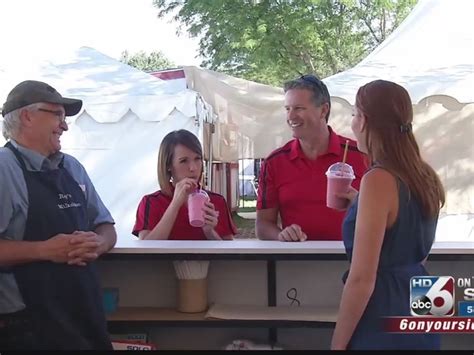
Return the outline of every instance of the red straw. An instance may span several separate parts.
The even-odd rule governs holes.
[[[345,163],[347,155],[348,147],[349,140],[346,140],[344,151],[343,159],[342,162]]]

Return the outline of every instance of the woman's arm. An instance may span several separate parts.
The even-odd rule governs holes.
[[[396,215],[398,207],[398,192],[396,180],[390,173],[381,169],[373,169],[363,177],[359,197],[359,203],[356,221],[353,254],[349,274],[343,290],[336,326],[332,340],[331,349],[336,350],[342,350],[346,348],[374,290],[381,248],[386,230]]]
[[[216,194],[211,194],[211,200],[207,202],[204,208],[204,214],[205,224],[203,227],[203,232],[208,240],[233,240],[233,236],[238,232],[235,226],[226,202],[223,196]]]
[[[181,206],[178,206],[172,201],[160,220],[155,227],[151,230],[143,230],[139,232],[139,238],[142,240],[166,240],[168,239],[176,219],[178,213]]]
[[[222,240],[222,239],[215,229],[218,224],[219,220],[219,211],[216,210],[214,205],[211,201],[206,201],[204,208],[204,225],[202,228],[204,234],[208,240]]]
[[[189,194],[198,186],[195,180],[190,178],[184,178],[176,184],[174,193],[173,194],[173,199],[160,220],[152,230],[143,230],[139,232],[139,238],[143,240],[164,240],[168,239],[180,209],[187,199]]]

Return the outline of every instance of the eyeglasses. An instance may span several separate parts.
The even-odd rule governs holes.
[[[308,82],[314,85],[319,90],[323,97],[323,98],[328,100],[329,102],[329,93],[327,88],[325,84],[319,79],[316,76],[312,75],[301,75],[300,79],[306,82]]]
[[[61,123],[68,123],[66,119],[65,112],[64,112],[61,110],[51,110],[43,108],[39,108],[36,110],[43,112],[49,113],[55,115],[60,122]]]
[[[329,113],[330,115],[331,106],[331,102],[329,93],[327,88],[325,84],[318,78],[314,75],[302,75],[299,79],[303,81],[311,84],[315,87],[317,88],[321,95],[322,101],[323,99],[322,103],[327,103],[329,108],[329,109],[326,115],[326,122],[328,121]]]

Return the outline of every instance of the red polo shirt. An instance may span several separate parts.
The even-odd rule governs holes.
[[[298,139],[293,139],[282,147],[272,152],[263,163],[259,179],[257,206],[258,210],[269,208],[277,208],[280,214],[283,228],[293,224],[298,224],[307,235],[309,240],[342,240],[341,226],[345,213],[326,207],[327,178],[325,174],[329,166],[334,163],[342,161],[345,143],[348,138],[338,135],[330,129],[328,150],[326,154],[318,156],[316,160],[311,160],[306,157],[302,150]],[[349,145],[346,162],[353,167],[356,178],[352,184],[354,188],[359,189],[361,178],[367,167],[366,156],[358,150],[356,142],[349,139]]]
[[[142,199],[138,207],[135,225],[132,232],[137,237],[141,230],[152,230],[159,222],[172,201],[172,197],[166,195],[159,190],[153,194],[145,195]],[[168,240],[207,240],[201,227],[194,227],[189,224],[188,211],[187,204],[183,204],[179,211],[169,236]],[[206,190],[210,198],[211,203],[213,203],[216,211],[219,211],[218,223],[215,230],[220,237],[224,237],[237,234],[237,230],[234,224],[224,197],[218,194]]]

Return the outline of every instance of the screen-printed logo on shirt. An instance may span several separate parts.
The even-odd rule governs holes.
[[[71,202],[72,196],[73,195],[66,193],[64,194],[60,193],[58,195],[58,208],[60,209],[75,208],[83,206],[80,203],[72,201]]]

